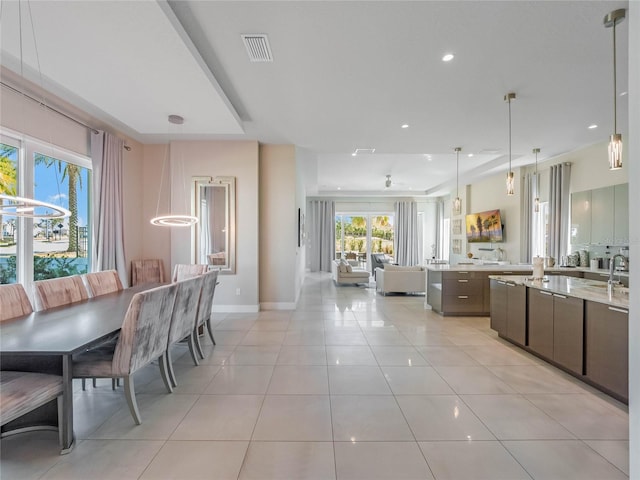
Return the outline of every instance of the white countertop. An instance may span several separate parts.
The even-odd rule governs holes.
[[[534,270],[532,265],[522,264],[503,264],[487,263],[485,264],[457,264],[453,265],[445,264],[429,264],[424,267],[432,271],[502,271],[526,272]],[[554,266],[556,267],[544,268],[545,272],[570,272],[575,271],[588,272],[609,275],[609,269],[601,269],[593,270],[587,267],[564,267]],[[618,276],[629,277],[629,271],[624,272],[614,271],[614,278]]]
[[[553,275],[545,278],[545,280],[532,280],[531,277],[524,275],[490,275],[489,278],[547,291],[601,303],[616,307],[629,309],[629,291],[628,287],[616,286],[613,296],[608,296],[607,286],[607,282],[559,275]]]

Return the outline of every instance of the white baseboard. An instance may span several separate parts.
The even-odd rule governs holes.
[[[260,309],[260,305],[213,305],[212,312],[225,313],[257,313]]]
[[[260,304],[260,310],[295,310],[297,304],[293,302],[265,302]]]

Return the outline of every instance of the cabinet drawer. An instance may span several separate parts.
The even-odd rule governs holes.
[[[468,271],[453,271],[443,272],[443,279],[446,280],[469,279],[482,279],[487,274],[483,272],[475,272],[470,270]]]
[[[463,278],[456,279],[444,279],[444,289],[445,295],[482,295],[483,291],[483,279]]]
[[[443,310],[448,313],[483,313],[483,295],[470,295],[460,294],[458,295],[444,295]]]

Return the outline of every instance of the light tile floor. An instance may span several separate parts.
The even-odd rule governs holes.
[[[206,345],[207,359],[198,367],[193,366],[185,345],[175,346],[174,359],[179,384],[172,395],[166,393],[155,364],[139,372],[135,378],[143,424],[134,426],[120,388],[113,393],[107,380],[99,381],[98,388],[76,389],[74,400],[77,446],[69,455],[58,455],[56,432],[35,432],[8,437],[1,441],[0,476],[3,480],[39,478],[88,479],[345,479],[492,479],[615,479],[628,477],[628,409],[623,405],[502,340],[489,327],[489,318],[442,317],[423,308],[424,296],[378,296],[370,286],[335,286],[325,273],[307,276],[296,311],[215,315],[217,346]]]

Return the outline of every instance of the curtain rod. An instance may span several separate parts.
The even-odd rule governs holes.
[[[52,107],[32,96],[24,92],[19,90],[12,86],[0,80],[1,85],[13,91],[14,92],[24,96],[39,104],[41,106],[64,117],[73,122],[87,129],[93,133],[99,133],[99,131],[94,128],[71,116]],[[125,144],[124,147],[127,151],[131,151],[131,147]]]

